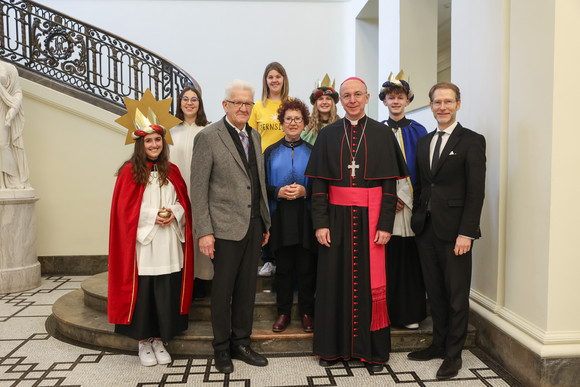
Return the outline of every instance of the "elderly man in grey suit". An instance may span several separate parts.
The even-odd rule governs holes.
[[[225,111],[225,117],[201,131],[196,138],[192,158],[191,187],[192,209],[201,252],[210,257],[214,265],[214,275],[211,296],[211,316],[214,339],[215,365],[219,372],[233,373],[232,357],[256,366],[266,366],[269,361],[250,347],[250,337],[252,330],[258,260],[261,246],[268,242],[270,223],[266,192],[263,157],[261,151],[261,136],[247,124],[253,105],[254,89],[249,83],[235,79],[227,85],[223,107]]]

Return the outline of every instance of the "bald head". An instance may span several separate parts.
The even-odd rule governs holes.
[[[352,121],[358,120],[365,116],[365,107],[369,100],[369,96],[366,85],[362,79],[354,77],[351,77],[343,82],[340,87],[340,95],[341,103],[346,113],[346,118]]]
[[[340,88],[341,91],[343,86],[343,85],[348,82],[354,81],[355,82],[359,82],[363,84],[365,93],[367,92],[367,86],[365,82],[360,78],[356,77],[349,77],[341,83]]]

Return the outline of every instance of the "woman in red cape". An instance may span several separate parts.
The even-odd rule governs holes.
[[[119,169],[112,202],[109,250],[108,314],[110,322],[116,324],[115,332],[139,340],[139,355],[142,366],[171,363],[171,358],[162,344],[171,340],[174,336],[187,329],[193,282],[193,251],[191,209],[186,185],[177,167],[168,161],[168,148],[165,138],[166,129],[159,125],[148,125],[133,132],[132,136],[135,141],[134,155]]]

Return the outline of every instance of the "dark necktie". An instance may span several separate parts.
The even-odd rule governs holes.
[[[240,131],[239,133],[241,141],[242,142],[246,157],[247,161],[249,158],[249,154],[248,156],[249,148],[249,141],[247,135],[244,131]]]
[[[431,166],[431,170],[432,172],[436,169],[438,161],[439,161],[441,144],[442,142],[442,137],[446,133],[442,131],[438,131],[438,137],[433,154]]]

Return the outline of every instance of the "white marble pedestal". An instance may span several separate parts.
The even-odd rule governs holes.
[[[27,189],[23,190],[0,190],[0,293],[20,292],[40,286],[40,276],[41,272],[36,253],[36,236],[34,210],[35,203],[38,199],[34,193],[34,189]]]

